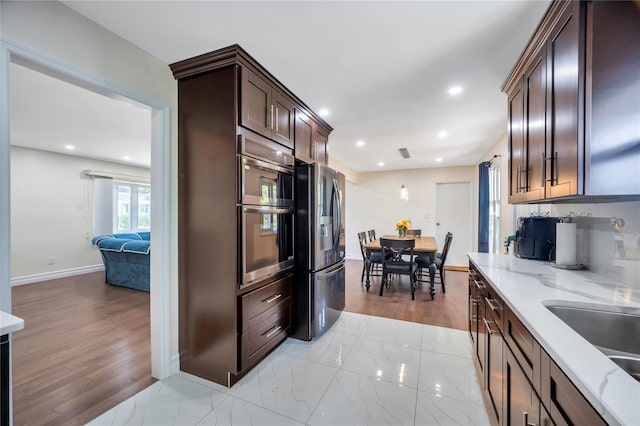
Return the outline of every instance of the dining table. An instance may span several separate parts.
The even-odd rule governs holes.
[[[432,262],[435,260],[435,254],[438,249],[435,237],[431,236],[410,236],[388,235],[384,235],[380,238],[388,239],[403,240],[411,239],[415,240],[415,245],[413,249],[414,254],[427,254],[430,258]],[[365,253],[367,261],[372,253],[381,251],[381,246],[379,238],[369,242],[364,245]],[[430,285],[430,293],[432,300],[435,295],[435,277],[436,267],[434,263],[430,263],[429,269]],[[369,265],[366,265],[366,287],[368,292],[370,285],[370,269]]]

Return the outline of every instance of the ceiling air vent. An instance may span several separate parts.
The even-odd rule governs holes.
[[[399,151],[401,155],[404,159],[406,159],[410,158],[410,154],[406,148],[400,148]]]

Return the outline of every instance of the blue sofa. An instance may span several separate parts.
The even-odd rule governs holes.
[[[101,254],[105,268],[105,281],[110,284],[150,292],[150,232],[139,232],[137,233],[119,233],[95,236],[92,240],[92,244],[97,246]]]

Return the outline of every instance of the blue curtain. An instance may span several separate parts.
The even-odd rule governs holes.
[[[483,162],[479,164],[479,200],[478,235],[478,252],[488,253],[489,249],[489,172],[490,162]]]

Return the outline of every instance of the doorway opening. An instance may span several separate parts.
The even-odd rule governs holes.
[[[151,213],[150,219],[153,224],[153,240],[154,248],[151,252],[151,274],[149,300],[151,355],[151,375],[161,380],[173,372],[171,366],[171,319],[170,296],[171,262],[170,255],[170,166],[169,105],[128,90],[86,73],[59,63],[30,49],[14,44],[3,39],[0,61],[0,112],[1,129],[0,139],[0,233],[3,237],[0,243],[0,309],[11,313],[11,253],[13,240],[11,236],[11,133],[10,129],[11,107],[10,79],[13,67],[22,66],[113,99],[123,100],[139,108],[144,108],[148,111],[151,140],[151,157],[150,180],[152,184],[150,209]],[[54,254],[54,263],[58,260]],[[46,262],[51,262],[48,255]]]

